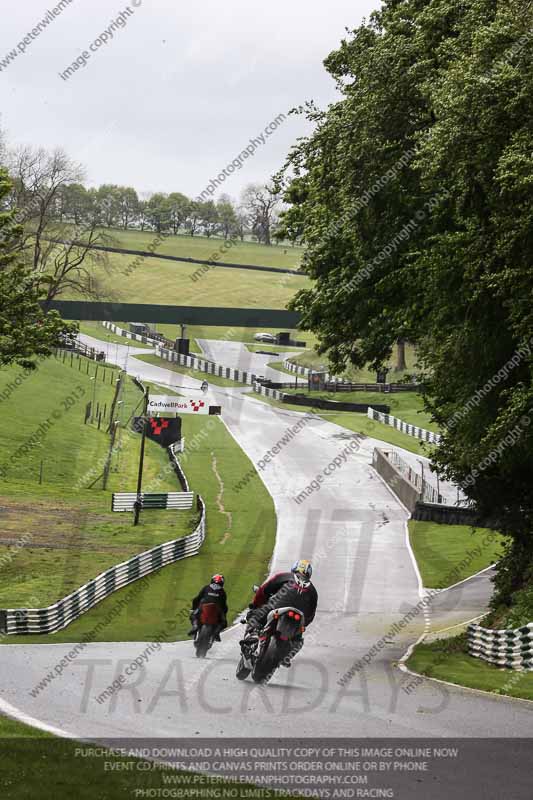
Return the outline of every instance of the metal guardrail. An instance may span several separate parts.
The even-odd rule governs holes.
[[[230,367],[224,366],[202,358],[187,356],[165,348],[157,347],[157,353],[162,359],[202,373],[206,375],[212,375],[248,385],[253,385],[256,380],[255,374]]]
[[[307,377],[311,371],[309,368],[293,362],[286,358],[283,362],[283,367],[288,371],[300,375]],[[332,375],[328,372],[326,372],[325,375],[327,381],[335,381],[339,379]]]
[[[441,438],[440,434],[435,433],[405,422],[389,414],[384,414],[370,407],[367,413],[369,419],[377,421],[390,426],[408,435],[430,443],[437,444],[440,442]]]
[[[142,334],[136,334],[121,328],[113,323],[108,321],[102,321],[103,328],[104,327],[117,335],[130,340],[140,342],[144,344],[150,344],[154,346],[161,346],[161,340],[141,335]]]
[[[194,499],[194,492],[172,492],[170,493],[141,493],[141,503],[143,509],[156,509],[187,510],[192,508]],[[112,494],[112,512],[130,512],[134,510],[138,495],[134,492]]]
[[[205,504],[199,495],[197,501],[200,517],[200,521],[194,532],[182,538],[169,541],[137,555],[126,561],[112,567],[82,586],[66,597],[48,607],[28,609],[22,608],[0,610],[0,624],[5,627],[0,632],[8,635],[21,634],[40,634],[53,633],[62,629],[114,592],[174,562],[197,554],[205,540],[206,530]]]
[[[475,624],[470,624],[467,629],[467,649],[471,656],[481,659],[496,666],[519,671],[533,671],[533,622],[516,629],[488,629]]]

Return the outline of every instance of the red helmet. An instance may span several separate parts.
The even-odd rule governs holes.
[[[221,589],[224,585],[224,576],[220,574],[214,574],[211,579],[211,583],[221,587]]]

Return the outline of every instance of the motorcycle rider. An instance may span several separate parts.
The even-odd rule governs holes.
[[[247,627],[245,636],[241,643],[247,646],[254,645],[257,640],[259,630],[265,623],[271,609],[289,606],[299,609],[304,616],[306,628],[311,624],[315,616],[318,602],[318,594],[315,587],[311,582],[312,566],[308,560],[302,559],[294,563],[289,573],[277,573],[271,577],[259,587],[250,606],[250,610],[247,616]],[[303,638],[300,633],[295,639],[294,646],[289,659],[282,662],[286,667],[290,666],[291,660],[303,645]]]
[[[219,574],[212,575],[209,585],[203,586],[192,602],[192,609],[190,613],[190,618],[192,626],[187,635],[193,636],[198,632],[201,607],[205,604],[214,604],[218,606],[220,614],[220,620],[215,637],[215,641],[220,642],[220,632],[227,627],[227,614],[228,610],[227,601],[227,596],[224,587],[225,580],[223,575]]]

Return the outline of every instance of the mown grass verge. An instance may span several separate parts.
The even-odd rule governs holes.
[[[466,653],[466,635],[462,635],[451,639],[439,640],[429,644],[421,644],[416,646],[406,665],[415,672],[459,685],[518,698],[533,700],[533,672],[519,672],[508,669],[501,669],[471,656]]]
[[[74,797],[80,800],[130,800],[136,796],[150,796],[150,790],[157,796],[188,797],[192,780],[198,780],[194,785],[194,798],[211,797],[218,790],[220,797],[231,797],[235,800],[252,797],[251,788],[248,784],[222,782],[215,778],[195,776],[189,772],[153,767],[145,760],[129,757],[121,757],[100,747],[57,737],[0,715],[0,738],[2,742],[2,800],[70,800]],[[282,796],[270,789],[267,796],[274,798]],[[165,781],[165,775],[172,775],[172,786]],[[87,755],[92,750],[94,755]]]
[[[437,589],[445,588],[473,575],[499,560],[505,540],[498,532],[483,528],[475,528],[465,525],[444,525],[436,523],[410,520],[408,524],[410,540],[425,587]]]

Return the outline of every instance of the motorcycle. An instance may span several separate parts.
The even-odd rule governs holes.
[[[214,643],[220,622],[220,608],[214,603],[207,603],[200,606],[198,625],[198,629],[195,636],[194,643],[197,658],[205,658],[207,653]]]
[[[257,683],[267,683],[280,665],[284,662],[288,665],[291,658],[301,649],[301,636],[305,628],[305,620],[301,610],[288,606],[271,610],[268,615],[265,625],[256,637],[249,637],[244,639],[241,644],[241,656],[236,673],[237,680],[244,680],[251,674],[253,680]]]

